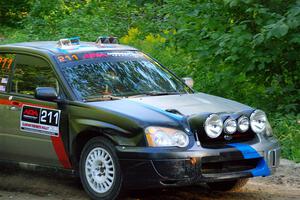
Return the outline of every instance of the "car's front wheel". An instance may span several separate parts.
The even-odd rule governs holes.
[[[207,184],[211,190],[218,191],[237,191],[241,190],[242,187],[245,186],[248,181],[248,179],[244,179],[239,179],[227,181],[215,182],[211,182],[207,183]]]
[[[87,142],[87,144],[85,145],[81,154],[80,161],[79,169],[81,181],[85,190],[92,199],[99,200],[97,199],[106,200],[112,200],[117,198],[120,192],[122,184],[122,176],[117,156],[113,145],[110,141],[105,138],[101,137],[96,137]]]

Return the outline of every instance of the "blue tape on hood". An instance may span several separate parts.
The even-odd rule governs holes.
[[[173,118],[171,119],[176,119],[177,121],[181,121],[185,118],[183,116],[176,114],[171,113],[164,110],[151,105],[146,104],[141,102],[135,101],[130,101],[133,102],[137,103],[141,105],[142,105],[142,106],[152,110],[154,110],[167,116]]]
[[[249,172],[254,176],[252,177],[261,176],[268,176],[271,174],[267,164],[263,157],[259,155],[259,153],[253,148],[250,145],[238,143],[235,143],[227,145],[233,147],[234,147],[240,151],[245,159],[249,159],[260,158],[260,159],[255,169],[249,170]]]
[[[68,54],[69,53],[68,50],[59,48],[57,48],[59,52],[63,53],[64,54]]]

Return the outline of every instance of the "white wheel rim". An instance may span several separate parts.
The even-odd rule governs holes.
[[[99,147],[92,149],[88,155],[85,164],[85,172],[88,183],[93,190],[98,193],[104,193],[108,191],[112,186],[114,182],[115,176],[115,172],[114,163],[112,158],[110,154],[104,149],[100,147]]]

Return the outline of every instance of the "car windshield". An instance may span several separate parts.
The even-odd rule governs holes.
[[[130,97],[146,95],[152,95],[150,96],[161,95],[178,94],[190,92],[190,89],[167,70],[146,55],[136,51],[113,51],[109,52],[97,52],[76,54],[65,56],[66,55],[58,56],[58,59],[61,64],[61,71],[74,92],[83,99],[87,101],[106,99],[117,99],[121,97]]]

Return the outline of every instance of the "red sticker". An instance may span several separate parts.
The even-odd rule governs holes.
[[[89,59],[98,58],[108,57],[108,55],[107,54],[99,53],[87,53],[89,54],[84,54],[83,58],[85,59]]]

